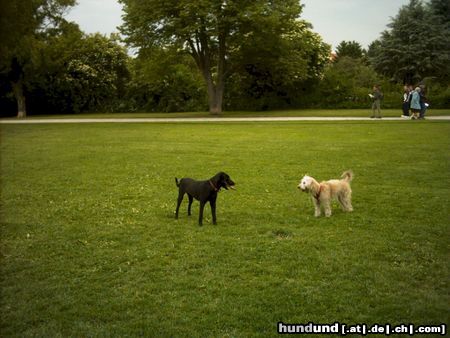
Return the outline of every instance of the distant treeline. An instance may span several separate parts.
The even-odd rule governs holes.
[[[142,112],[207,111],[219,113],[223,110],[259,110],[311,108],[364,108],[370,105],[369,94],[376,83],[384,94],[383,108],[401,108],[404,84],[425,84],[430,105],[435,108],[450,108],[450,13],[448,0],[432,0],[426,3],[416,0],[401,8],[384,33],[365,50],[356,41],[342,41],[335,54],[311,28],[310,24],[301,20],[301,8],[296,1],[287,1],[274,7],[273,2],[260,0],[245,4],[230,3],[227,8],[214,6],[214,1],[201,1],[202,6],[191,4],[185,8],[171,8],[169,12],[155,0],[135,4],[136,0],[124,0],[125,22],[121,29],[123,40],[117,35],[105,36],[98,34],[86,35],[76,24],[63,20],[64,8],[74,2],[67,0],[40,0],[42,4],[30,12],[25,11],[28,0],[2,4],[5,20],[0,21],[0,34],[6,37],[0,47],[0,116],[35,114],[66,114],[90,112]],[[136,54],[130,57],[124,44],[131,46]]]

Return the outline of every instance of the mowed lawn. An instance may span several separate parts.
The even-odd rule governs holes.
[[[253,111],[225,111],[219,116],[224,118],[233,117],[365,117],[367,118],[373,115],[369,103],[368,108],[364,109],[307,109],[285,110]],[[205,111],[201,112],[179,112],[163,113],[159,112],[123,113],[85,113],[81,114],[49,115],[31,115],[26,118],[30,120],[41,119],[52,119],[56,118],[60,119],[89,118],[199,118],[203,117],[212,118],[211,114]],[[431,117],[446,116],[450,115],[450,109],[428,109],[426,113],[426,117]],[[385,109],[383,108],[381,112],[383,117],[394,117],[399,118],[402,113],[401,109]],[[17,117],[10,117],[4,120],[13,120]]]
[[[378,323],[449,324],[449,268],[450,122],[378,121],[374,122],[301,123],[126,124],[1,125],[1,190],[0,335],[23,337],[109,336],[222,337],[276,336],[277,323]],[[187,216],[187,199],[182,203],[179,221],[174,219],[177,191],[173,177],[209,178],[222,169],[237,183],[237,190],[219,192],[217,209],[218,225],[212,225],[209,205],[205,209],[204,227],[197,226],[198,202],[194,204],[192,217]],[[338,177],[345,169],[352,169],[356,175],[352,183],[354,213],[343,213],[335,203],[332,218],[315,218],[310,197],[296,189],[300,177],[307,173],[321,180]]]

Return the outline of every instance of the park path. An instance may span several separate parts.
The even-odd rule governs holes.
[[[306,121],[372,121],[376,122],[383,121],[407,121],[399,117],[388,117],[381,119],[373,119],[366,117],[206,117],[204,118],[72,118],[74,119],[68,118],[61,119],[53,118],[41,119],[37,118],[27,119],[0,119],[0,124],[37,124],[60,123],[182,123],[237,122],[275,122]],[[426,120],[450,120],[450,116],[429,116]]]

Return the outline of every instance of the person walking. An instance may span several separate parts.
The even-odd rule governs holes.
[[[409,113],[410,107],[410,103],[412,92],[412,86],[408,85],[405,85],[404,88],[403,101],[402,108],[402,112],[403,112],[401,116],[402,118],[409,119],[410,117]]]
[[[428,100],[426,97],[426,89],[425,85],[421,84],[423,85],[419,85],[420,91],[420,103],[421,107],[419,119],[425,119],[425,115],[428,105]]]
[[[376,117],[380,119],[382,118],[381,113],[381,101],[383,97],[383,95],[378,85],[373,86],[373,93],[368,95],[372,98],[373,101],[372,106],[372,114],[371,118],[375,118]]]
[[[420,114],[421,110],[420,97],[420,90],[422,90],[418,87],[416,87],[412,94],[410,109],[411,107],[411,119],[419,119]]]

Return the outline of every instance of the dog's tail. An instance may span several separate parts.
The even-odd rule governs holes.
[[[179,188],[180,184],[177,178],[175,176],[175,181],[177,188],[178,186]]]
[[[350,170],[348,170],[344,172],[341,176],[341,178],[347,182],[351,182],[353,180],[354,176],[353,172]]]

